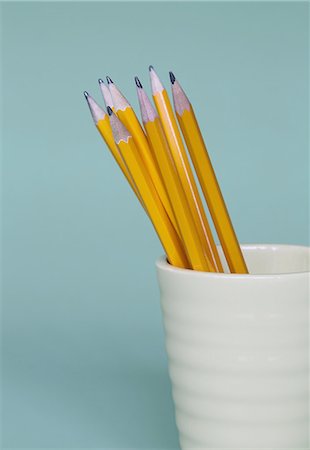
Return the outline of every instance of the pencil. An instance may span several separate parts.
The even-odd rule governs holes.
[[[173,212],[172,206],[167,193],[157,164],[144,132],[136,115],[133,109],[127,100],[113,82],[110,77],[107,77],[109,89],[111,93],[116,115],[126,127],[132,136],[140,152],[140,154],[145,165],[145,170],[149,175],[156,189],[165,209],[177,232],[179,232],[176,219]]]
[[[169,147],[167,142],[157,113],[146,94],[139,79],[136,76],[135,80],[137,87],[137,91],[141,112],[142,121],[144,125],[149,142],[152,147],[162,174],[164,182],[172,204],[175,216],[176,217],[186,253],[192,269],[202,271],[210,271],[210,263],[203,251],[203,248],[192,216],[190,212],[185,194],[170,153]]]
[[[142,159],[133,137],[109,106],[108,111],[110,117],[110,121],[115,142],[118,147],[129,172],[131,173],[144,204],[148,212],[149,217],[152,223],[164,248],[169,261],[172,265],[182,268],[189,268],[190,266],[183,249],[182,243],[165,210],[154,186],[147,173]]]
[[[175,110],[178,121],[191,157],[194,166],[206,201],[228,264],[230,271],[234,273],[248,273],[247,267],[236,235],[218,182],[205,144],[191,104],[189,100],[172,72],[170,72],[170,76]]]
[[[207,218],[206,217],[203,206],[190,165],[178,126],[172,108],[168,95],[153,67],[150,65],[150,76],[154,102],[160,118],[169,146],[173,158],[187,198],[191,213],[192,214],[204,249],[213,266],[211,270],[223,273],[223,269]]]
[[[113,136],[108,114],[102,109],[89,93],[85,91],[84,95],[88,104],[92,117],[96,126],[98,130],[112,154],[116,162],[142,205],[144,207],[142,200],[135,184],[127,168],[115,143]]]

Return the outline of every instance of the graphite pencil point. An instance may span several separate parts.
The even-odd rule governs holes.
[[[176,80],[175,75],[174,76],[173,72],[170,71],[169,74],[171,83],[174,84]]]
[[[136,75],[135,77],[135,82],[137,87],[139,88],[143,88],[143,87],[138,77]]]
[[[100,84],[104,83],[102,79],[100,77],[98,80],[99,85]]]
[[[153,69],[155,68],[151,65],[149,65],[149,71],[155,70]]]
[[[87,91],[84,91],[84,95],[86,99],[90,96],[89,95]]]
[[[113,83],[112,79],[108,76],[106,76],[107,83],[109,84],[113,84]]]
[[[111,107],[109,106],[107,106],[107,111],[110,117],[113,113],[113,111]]]

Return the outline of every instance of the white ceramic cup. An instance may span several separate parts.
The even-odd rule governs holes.
[[[310,247],[275,245],[244,245],[242,249],[250,271],[249,275],[205,273],[174,268],[162,257],[157,263],[170,375],[172,383],[177,425],[182,449],[309,449],[309,313]]]

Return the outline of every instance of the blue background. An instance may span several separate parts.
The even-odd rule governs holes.
[[[169,449],[178,447],[167,368],[154,262],[162,251],[148,220],[125,182],[92,123],[82,92],[86,89],[101,101],[96,79],[109,74],[133,104],[137,106],[133,76],[137,74],[149,90],[147,67],[152,63],[168,87],[168,70],[174,70],[194,105],[240,241],[249,242],[308,244],[308,47],[308,5],[304,3],[2,3],[3,186],[3,195],[2,408],[2,448],[98,448]]]

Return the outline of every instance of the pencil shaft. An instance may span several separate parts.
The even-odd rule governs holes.
[[[104,119],[100,120],[96,125],[99,132],[104,140],[116,162],[120,168],[123,174],[133,190],[141,204],[144,208],[143,202],[137,188],[131,175],[127,168],[119,151],[114,141],[113,135],[108,116],[106,115]]]
[[[153,95],[154,100],[170,149],[172,155],[187,198],[188,203],[196,225],[205,252],[210,264],[210,270],[215,271],[222,272],[223,270],[217,249],[204,210],[196,184],[182,140],[167,92],[164,90]]]
[[[134,139],[140,152],[141,156],[145,166],[145,170],[149,175],[156,189],[165,209],[177,232],[178,232],[177,222],[168,196],[166,191],[155,159],[142,128],[132,108],[126,108],[126,110],[118,110],[116,113],[119,118],[130,132]]]
[[[172,206],[164,186],[156,160],[149,145],[142,127],[133,109],[128,101],[114,83],[110,83],[109,87],[114,104],[115,110],[117,116],[125,126],[132,136],[139,150],[145,165],[145,170],[149,175],[156,189],[165,209],[177,232],[179,233],[177,226],[177,222],[173,212]]]
[[[149,216],[165,250],[170,263],[176,267],[185,268],[189,268],[190,266],[179,237],[174,228],[165,210],[153,184],[145,170],[143,161],[132,137],[129,137],[127,142],[121,141],[117,144],[128,169],[132,175],[147,210]]]
[[[121,170],[137,197],[143,207],[144,207],[142,200],[133,180],[125,164],[115,143],[109,119],[109,117],[106,113],[87,91],[83,93],[87,101],[91,115],[98,130],[110,151],[116,162],[119,166]]]
[[[212,218],[228,264],[230,271],[234,273],[248,273],[247,267],[235,232],[224,200],[209,156],[197,121],[192,106],[189,110],[184,110],[182,115],[176,114],[193,163]]]
[[[198,233],[196,229],[195,223],[189,209],[186,197],[171,156],[168,144],[165,137],[159,118],[155,118],[155,120],[144,124],[150,143],[153,147],[156,155],[159,166],[164,176],[166,187],[171,199],[175,215],[177,219],[179,228],[187,255],[193,269],[201,271],[210,271],[210,266],[204,253]]]

